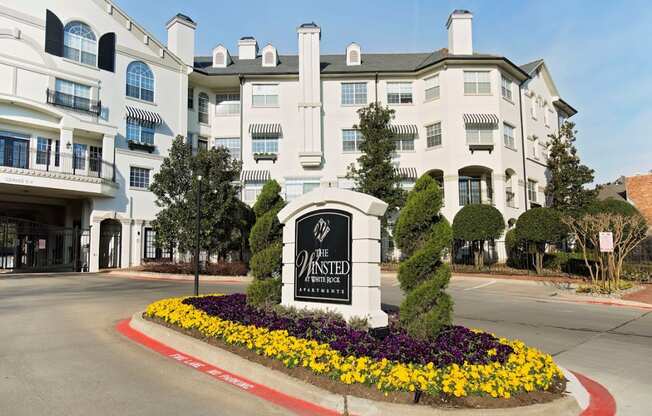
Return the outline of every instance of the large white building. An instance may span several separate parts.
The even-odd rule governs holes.
[[[261,48],[253,37],[240,38],[237,53],[218,44],[209,56],[195,56],[195,21],[181,14],[169,20],[167,45],[160,42],[109,0],[88,0],[72,3],[63,0],[5,1],[0,6],[0,242],[0,267],[6,269],[72,268],[92,271],[106,267],[129,267],[162,254],[154,246],[149,223],[158,211],[148,185],[176,135],[187,136],[196,148],[225,145],[242,163],[242,198],[252,204],[266,179],[274,178],[280,183],[288,200],[319,186],[351,188],[352,183],[345,178],[348,166],[356,161],[361,134],[353,129],[359,108],[377,100],[397,110],[391,127],[396,131],[397,149],[394,161],[407,189],[424,172],[433,175],[443,185],[445,196],[444,214],[450,219],[467,203],[492,203],[503,213],[506,221],[517,218],[527,207],[545,203],[543,189],[546,183],[546,136],[557,131],[560,121],[576,111],[561,99],[543,59],[519,66],[502,56],[474,52],[471,12],[455,10],[447,20],[448,47],[424,53],[383,54],[365,53],[363,44],[342,45],[343,54],[320,54],[321,27],[312,22],[297,27],[298,55],[281,54],[271,43]]]

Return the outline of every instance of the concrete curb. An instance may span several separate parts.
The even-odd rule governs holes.
[[[122,270],[113,270],[98,272],[102,275],[109,277],[121,277],[136,280],[156,280],[169,281],[194,282],[194,275],[176,274],[168,274],[151,272]],[[224,276],[200,275],[200,283],[249,283],[253,280],[251,276]]]
[[[403,415],[426,416],[448,415],[471,416],[508,416],[512,415],[539,416],[555,415],[564,416],[577,416],[582,411],[574,397],[566,396],[553,402],[522,407],[498,409],[438,409],[426,406],[416,406],[374,401],[353,396],[345,396],[334,394],[315,386],[289,376],[283,373],[245,359],[237,355],[176,331],[146,320],[142,318],[142,311],[134,314],[129,324],[132,329],[192,359],[208,363],[230,373],[247,375],[247,379],[262,386],[274,386],[274,390],[297,400],[312,403],[323,410],[316,409],[311,413],[302,412],[288,406],[285,407],[299,414],[326,414],[332,412],[343,414],[346,408],[347,414],[363,416]],[[277,402],[267,397],[271,401]]]

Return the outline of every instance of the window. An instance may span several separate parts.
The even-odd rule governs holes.
[[[358,83],[341,83],[341,101],[342,105],[365,105],[367,102],[367,83],[363,82]]]
[[[60,105],[71,108],[90,111],[91,107],[91,87],[62,79],[56,79],[55,84],[55,91],[54,104]]]
[[[516,177],[514,171],[508,169],[505,173],[505,191],[506,205],[509,207],[514,208],[516,207],[515,194],[514,190],[516,181]]]
[[[84,64],[95,66],[97,58],[97,44],[95,35],[88,25],[78,21],[74,21],[67,24],[64,29],[64,57]]]
[[[130,188],[145,189],[149,188],[150,174],[150,169],[131,166],[130,169]]]
[[[86,153],[87,147],[85,144],[75,143],[73,145],[73,168],[76,170],[86,170]]]
[[[25,169],[29,168],[28,167],[29,137],[22,138],[0,135],[0,165]]]
[[[240,97],[239,93],[225,93],[221,94],[216,94],[216,115],[239,115],[240,111]]]
[[[410,104],[413,102],[412,93],[412,82],[387,82],[387,102],[390,104]]]
[[[547,162],[548,156],[548,152],[547,145],[544,143],[540,143],[539,141],[539,155],[540,159],[544,162]]]
[[[98,173],[101,172],[102,158],[102,148],[97,146],[89,146],[89,171]]]
[[[425,100],[427,101],[439,98],[440,94],[439,74],[425,79]]]
[[[251,203],[255,202],[262,190],[264,183],[262,182],[248,182],[244,184],[243,194],[243,198],[245,203]]]
[[[503,76],[502,78],[501,85],[502,97],[510,101],[512,101],[512,95],[513,97],[512,90],[512,81],[509,79]]]
[[[203,151],[208,150],[208,140],[206,137],[200,136],[199,135],[197,144],[197,148],[199,151]]]
[[[546,104],[543,108],[544,120],[544,124],[547,128],[548,127],[550,126],[549,119],[549,111],[547,107],[547,105]]]
[[[209,124],[209,98],[207,94],[203,92],[201,92],[198,97],[198,119],[199,123]]]
[[[287,180],[285,186],[286,190],[285,195],[285,200],[290,201],[319,187],[320,184],[318,179],[309,179],[307,180]]]
[[[215,138],[215,147],[222,147],[226,148],[229,152],[232,158],[239,160],[241,159],[241,145],[240,138]]]
[[[363,140],[363,136],[359,130],[347,129],[343,130],[342,129],[343,149],[344,152],[360,152],[360,144]]]
[[[43,165],[49,165],[50,156],[51,148],[51,140],[39,137],[37,140],[37,146],[36,163]]]
[[[488,145],[493,144],[493,130],[490,126],[474,125],[470,125],[466,127],[466,140],[468,145]]]
[[[194,88],[188,88],[187,107],[189,109],[193,109],[194,107]]]
[[[509,148],[514,149],[515,149],[514,128],[514,127],[504,122],[503,127],[503,133],[504,145]]]
[[[127,119],[126,137],[128,141],[140,143],[145,144],[154,145],[154,128],[153,124],[143,121],[139,120]]]
[[[531,203],[536,203],[537,201],[537,189],[536,191],[537,182],[533,180],[528,179],[527,184],[527,188],[528,198]]]
[[[155,244],[156,237],[156,233],[153,229],[149,228],[144,228],[144,259],[156,259],[161,257],[160,252],[157,248]]]
[[[459,202],[460,206],[471,204],[478,204],[482,202],[481,194],[481,190],[480,177],[460,176],[458,180],[459,194]]]
[[[271,51],[269,51],[265,53],[264,57],[264,61],[265,65],[274,65],[275,61],[274,57],[274,53]]]
[[[442,143],[442,138],[441,121],[432,125],[426,126],[427,147],[431,147],[440,146]]]
[[[254,84],[252,89],[253,93],[252,98],[252,102],[254,107],[274,107],[278,106],[279,102],[278,95],[278,84]]]
[[[535,96],[533,95],[531,98],[531,114],[532,118],[536,120],[537,118],[537,101]]]
[[[415,184],[415,180],[413,179],[402,179],[400,182],[400,187],[404,190],[408,192],[412,190],[414,188]]]
[[[414,147],[415,137],[414,135],[399,135],[394,138],[395,150],[400,152],[403,151],[414,151]]]
[[[154,102],[154,79],[153,74],[149,67],[144,62],[136,61],[130,63],[127,68],[127,73],[126,96],[135,98],[150,102]]]
[[[278,154],[278,143],[279,137],[276,135],[257,135],[252,137],[252,149],[254,154]]]
[[[339,177],[337,180],[337,186],[339,189],[352,190],[355,188],[355,181],[352,179],[344,177]]]
[[[491,94],[491,86],[490,79],[488,71],[464,71],[464,93],[467,94],[472,95]]]

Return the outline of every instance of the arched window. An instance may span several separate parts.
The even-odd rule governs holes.
[[[225,64],[225,60],[224,53],[220,52],[216,52],[214,57],[214,61],[215,65],[222,66],[226,65]]]
[[[136,60],[128,65],[127,70],[126,95],[132,97],[152,102],[154,101],[154,79],[153,74],[149,67],[144,63]]]
[[[351,50],[350,53],[349,57],[351,64],[355,64],[359,63],[359,55],[357,51],[355,50]]]
[[[209,98],[207,94],[202,91],[198,96],[198,122],[205,124],[209,124],[209,117],[208,112],[209,102]]]
[[[273,65],[274,63],[274,53],[271,51],[265,53],[265,64],[268,65]]]
[[[89,65],[95,66],[97,59],[97,43],[95,35],[89,26],[84,23],[78,21],[74,21],[67,24],[64,29],[64,57],[69,59]]]

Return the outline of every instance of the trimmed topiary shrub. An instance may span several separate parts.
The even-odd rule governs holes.
[[[585,209],[585,214],[598,214],[603,213],[620,214],[626,216],[631,216],[640,214],[638,210],[631,204],[625,201],[619,200],[613,198],[609,198],[605,200],[596,200]]]
[[[544,264],[544,257],[547,244],[558,243],[566,236],[567,230],[561,221],[560,213],[556,210],[552,208],[537,207],[539,208],[533,208],[523,213],[518,219],[516,225],[516,236],[518,240],[526,242],[531,253],[534,254],[534,267],[538,275],[542,272]]]
[[[422,339],[434,339],[443,326],[451,324],[453,302],[449,295],[444,292],[449,282],[451,274],[449,266],[442,262],[442,256],[451,244],[452,234],[450,226],[444,217],[439,212],[442,205],[442,193],[436,181],[427,174],[417,180],[414,188],[408,195],[406,205],[401,211],[394,229],[396,244],[407,257],[399,264],[398,277],[401,287],[407,294],[400,308],[400,323],[411,336]]]
[[[469,243],[473,251],[475,268],[480,270],[484,265],[484,246],[486,241],[492,241],[500,237],[505,228],[504,218],[498,209],[490,205],[484,204],[471,204],[463,207],[455,216],[452,227],[454,239],[464,241]]]
[[[278,183],[273,180],[265,184],[253,208],[256,217],[256,221],[250,233],[249,240],[252,256],[250,260],[250,266],[254,279],[247,289],[247,301],[254,306],[260,306],[267,304],[280,303],[281,295],[281,282],[280,277],[282,265],[282,228],[276,216],[285,204],[280,194],[281,189]]]

